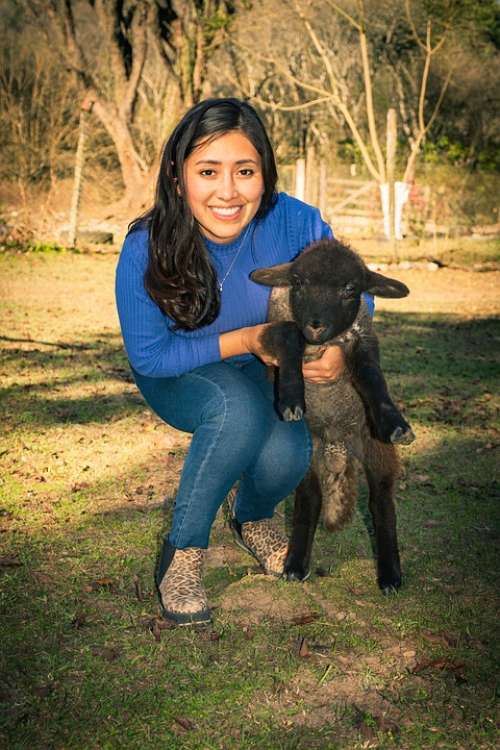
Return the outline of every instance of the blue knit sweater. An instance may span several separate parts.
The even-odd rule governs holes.
[[[193,331],[172,330],[174,322],[161,311],[145,290],[143,280],[148,261],[148,229],[138,229],[127,234],[119,259],[116,276],[116,298],[122,333],[129,362],[139,374],[155,378],[177,376],[203,365],[220,361],[219,334],[229,331],[266,322],[270,288],[255,283],[249,277],[250,272],[256,269],[290,261],[313,241],[334,236],[330,228],[321,218],[319,210],[281,192],[275,204],[261,221],[253,220],[244,233],[232,243],[220,244],[205,240],[219,280],[223,279],[243,240],[240,251],[223,285],[219,315],[212,323]],[[231,358],[232,361],[248,361],[254,355],[247,354]]]

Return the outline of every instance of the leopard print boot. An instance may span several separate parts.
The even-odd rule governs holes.
[[[288,550],[288,541],[274,526],[270,519],[240,523],[233,517],[231,523],[233,534],[238,545],[250,553],[259,563],[267,575],[282,576],[284,572],[284,566]]]
[[[157,586],[163,614],[166,618],[175,621],[178,625],[205,624],[210,622],[211,618],[206,594],[203,587],[201,578],[202,572],[202,566],[206,550],[201,548],[175,549],[166,539],[162,552],[157,578]]]

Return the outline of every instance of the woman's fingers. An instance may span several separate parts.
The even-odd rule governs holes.
[[[338,346],[332,346],[327,348],[319,359],[303,364],[303,373],[304,377],[308,382],[317,383],[327,383],[339,377],[345,369],[345,358],[343,350]]]

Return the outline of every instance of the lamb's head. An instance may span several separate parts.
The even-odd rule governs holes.
[[[360,257],[349,248],[336,240],[322,240],[313,244],[301,253],[293,262],[255,271],[250,275],[254,281],[269,286],[290,287],[290,303],[294,320],[301,330],[309,344],[322,344],[342,334],[352,326],[358,313],[363,292],[384,297],[405,297],[409,292],[408,288],[400,282],[369,270]]]

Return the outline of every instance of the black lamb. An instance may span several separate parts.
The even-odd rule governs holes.
[[[386,593],[401,586],[401,572],[397,541],[393,486],[399,467],[395,443],[409,444],[414,438],[412,430],[391,399],[380,367],[378,343],[362,292],[385,297],[404,297],[410,292],[404,284],[369,270],[357,254],[337,240],[322,240],[310,246],[294,262],[255,271],[250,275],[255,282],[275,287],[270,297],[269,322],[277,321],[265,331],[262,340],[265,350],[278,360],[278,409],[285,420],[301,419],[306,411],[314,443],[313,460],[309,471],[297,489],[290,545],[284,573],[291,580],[304,580],[308,577],[313,540],[321,509],[326,527],[331,530],[341,528],[351,517],[357,498],[357,464],[363,467],[369,486],[369,505],[374,525],[379,586]],[[344,349],[346,365],[344,373],[334,381],[324,384],[303,382],[302,362],[320,357],[326,346],[339,345]]]

